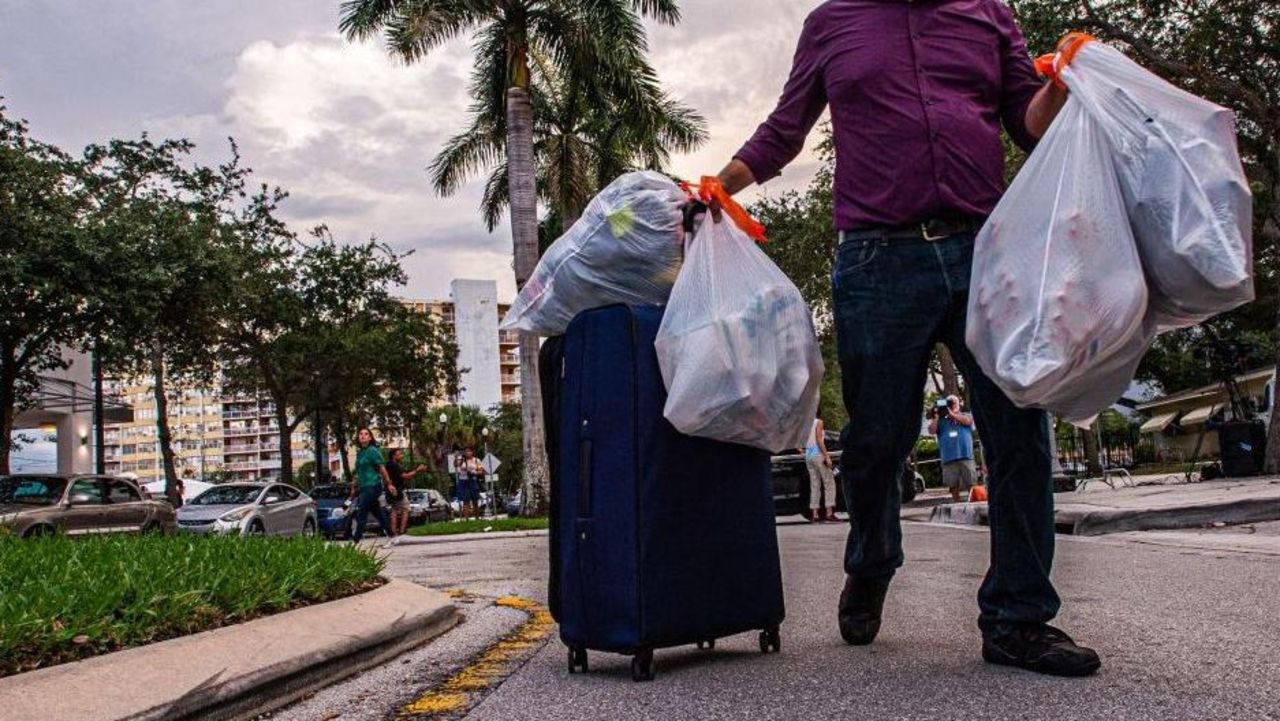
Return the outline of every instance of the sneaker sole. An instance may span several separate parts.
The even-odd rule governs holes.
[[[992,651],[984,646],[982,654],[984,660],[988,663],[1022,669],[1044,675],[1073,678],[1084,677],[1094,674],[1102,665],[1098,659],[1073,667],[1058,668],[1036,663],[1024,663],[1009,655]]]

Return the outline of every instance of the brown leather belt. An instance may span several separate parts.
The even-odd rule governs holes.
[[[936,242],[963,233],[976,233],[983,225],[985,218],[963,218],[959,219],[933,219],[920,224],[905,226],[876,226],[840,232],[839,239],[841,243],[851,240],[879,240],[887,242]]]

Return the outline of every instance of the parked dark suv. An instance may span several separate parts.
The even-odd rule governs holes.
[[[810,483],[803,449],[776,454],[772,458],[772,484],[776,515],[782,516],[793,515],[809,516],[810,510],[809,501]],[[833,461],[836,484],[836,506],[838,513],[847,511],[840,479],[840,461],[842,454],[839,434],[828,430],[825,434],[826,447]],[[912,501],[924,487],[924,482],[909,463],[904,470],[902,481],[902,499],[904,503]]]

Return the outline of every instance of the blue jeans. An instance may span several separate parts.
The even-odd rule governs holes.
[[[991,529],[991,563],[979,593],[979,627],[989,631],[998,623],[1044,623],[1055,617],[1061,603],[1049,577],[1054,551],[1053,494],[1047,417],[1042,411],[1018,409],[981,371],[964,342],[974,235],[968,232],[936,242],[885,241],[883,237],[859,232],[839,246],[832,279],[844,402],[851,421],[843,431],[842,482],[851,524],[844,560],[848,575],[871,580],[888,580],[903,563],[899,478],[905,459],[919,435],[927,365],[935,342],[947,345],[965,379],[989,469],[989,521]]]
[[[389,515],[379,502],[384,490],[382,485],[360,488],[356,504],[355,530],[351,535],[351,540],[356,543],[360,542],[364,536],[368,513],[372,512],[376,514],[384,535],[390,536],[390,524]]]

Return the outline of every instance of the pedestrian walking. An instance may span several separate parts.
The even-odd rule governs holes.
[[[929,433],[937,438],[941,462],[942,479],[954,502],[960,502],[977,483],[977,471],[974,458],[973,431],[974,422],[971,416],[962,412],[959,397],[952,395],[940,400],[933,410],[928,427]]]
[[[470,447],[465,447],[462,457],[457,460],[458,484],[458,492],[461,514],[464,518],[479,516],[480,492],[480,484],[484,471],[479,459],[474,457],[474,450]]]
[[[812,522],[838,522],[836,515],[836,494],[832,460],[825,443],[825,425],[819,417],[813,421],[805,449],[805,459],[810,482],[809,504]]]
[[[791,73],[776,109],[718,177],[730,194],[774,177],[799,154],[815,122],[830,107],[836,162],[833,193],[838,246],[833,277],[833,299],[844,400],[851,419],[843,435],[842,480],[852,522],[844,562],[847,577],[838,606],[839,631],[849,644],[870,644],[880,631],[883,603],[895,571],[903,564],[898,484],[902,463],[918,435],[925,374],[934,343],[945,342],[969,384],[990,465],[991,567],[978,595],[984,659],[1055,675],[1087,675],[1100,667],[1098,656],[1048,624],[1059,612],[1060,600],[1049,577],[1055,544],[1047,417],[1041,411],[1017,408],[980,369],[966,346],[966,314],[975,234],[1004,191],[1002,127],[1020,148],[1031,149],[1066,101],[1067,89],[1039,80],[1011,11],[1001,0],[932,0],[928,2],[829,0],[813,10],[803,26]]]
[[[390,508],[390,545],[398,544],[398,539],[406,532],[410,515],[410,503],[406,493],[408,482],[425,469],[425,465],[420,465],[410,471],[403,470],[401,465],[404,458],[404,450],[400,448],[391,450],[390,457],[385,466],[390,483],[387,489]]]
[[[390,480],[379,448],[370,429],[366,427],[360,427],[357,434],[359,448],[356,459],[356,471],[351,488],[350,498],[355,500],[355,528],[351,535],[352,543],[359,543],[363,538],[369,512],[375,513],[384,534],[388,535],[388,546],[391,524],[386,509],[382,506],[384,494],[390,486]]]

